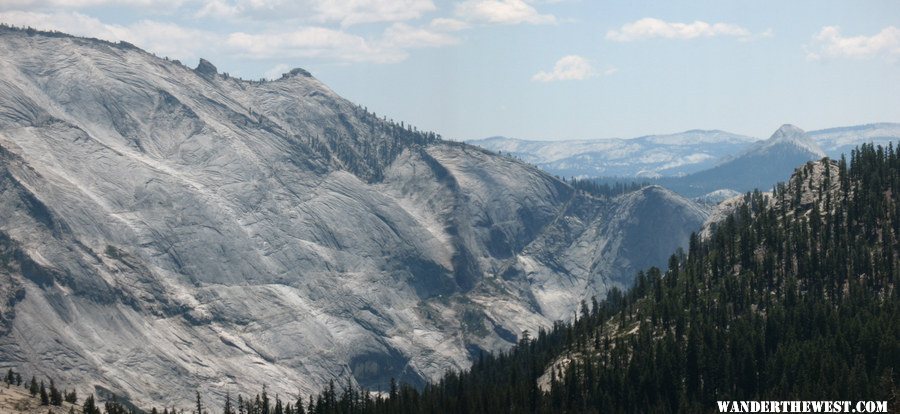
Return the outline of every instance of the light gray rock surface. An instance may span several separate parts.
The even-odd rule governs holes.
[[[265,83],[227,78],[206,61],[195,70],[148,54],[129,45],[0,28],[0,170],[0,363],[79,387],[79,393],[112,391],[142,405],[186,405],[197,388],[214,400],[229,392],[257,391],[263,384],[282,396],[314,391],[330,379],[351,375],[364,386],[383,389],[391,377],[419,384],[448,370],[465,368],[478,350],[501,350],[511,345],[518,332],[571,316],[581,299],[603,294],[612,286],[628,286],[636,269],[663,262],[704,220],[708,212],[662,188],[652,187],[610,200],[585,195],[529,165],[462,144],[445,142],[379,119],[338,96],[302,69]]]

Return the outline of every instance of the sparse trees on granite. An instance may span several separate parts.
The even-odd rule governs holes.
[[[55,387],[54,381],[50,378],[49,393],[49,400],[51,405],[57,406],[61,406],[63,401],[63,397],[61,392]]]
[[[77,404],[77,395],[75,390],[74,389],[70,392],[65,392],[64,395],[65,395],[64,400],[69,403],[73,404]]]
[[[226,393],[226,397],[225,404],[223,410],[223,414],[235,414],[233,409],[231,400],[230,393]]]
[[[91,394],[86,398],[84,403],[82,407],[82,414],[101,414],[98,406],[97,408],[93,394]]]

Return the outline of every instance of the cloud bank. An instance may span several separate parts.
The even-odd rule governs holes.
[[[618,42],[627,42],[657,38],[667,39],[688,40],[700,38],[725,37],[733,37],[748,41],[756,36],[771,36],[771,31],[767,31],[755,36],[750,30],[738,25],[726,23],[709,23],[697,20],[691,23],[669,22],[655,18],[645,18],[625,24],[621,28],[607,31],[606,39]]]
[[[551,82],[560,81],[583,80],[602,75],[610,75],[616,72],[615,67],[609,67],[601,71],[597,70],[588,59],[578,55],[569,55],[561,58],[555,63],[553,69],[549,71],[541,71],[533,75],[531,79],[538,82]]]
[[[900,58],[900,28],[893,26],[886,27],[874,35],[869,36],[861,35],[849,37],[842,35],[840,27],[835,26],[825,26],[813,37],[812,48],[808,53],[807,58],[811,60],[846,58],[855,59],[860,59],[878,57],[884,57],[892,59]]]

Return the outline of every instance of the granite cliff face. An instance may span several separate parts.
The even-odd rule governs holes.
[[[302,69],[271,82],[249,82],[224,76],[209,61],[191,69],[124,44],[2,28],[0,36],[0,190],[0,361],[21,371],[48,374],[67,384],[80,384],[79,392],[113,392],[145,405],[185,403],[197,388],[211,396],[257,389],[264,383],[281,396],[310,391],[332,378],[351,376],[364,387],[383,388],[391,377],[417,384],[451,369],[468,366],[474,352],[507,348],[522,329],[534,329],[573,314],[579,300],[629,283],[636,269],[662,263],[708,216],[704,210],[662,188],[652,187],[611,200],[585,195],[529,165],[388,122],[343,99]]]

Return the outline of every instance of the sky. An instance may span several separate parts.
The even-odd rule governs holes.
[[[305,68],[339,94],[380,114],[459,141],[499,135],[528,139],[570,139],[623,138],[696,129],[718,129],[764,138],[786,122],[808,130],[877,122],[900,122],[900,0],[737,1],[525,0],[0,0],[0,22],[116,41],[123,40],[194,67],[202,56],[223,72],[248,79],[275,78],[295,67]]]

